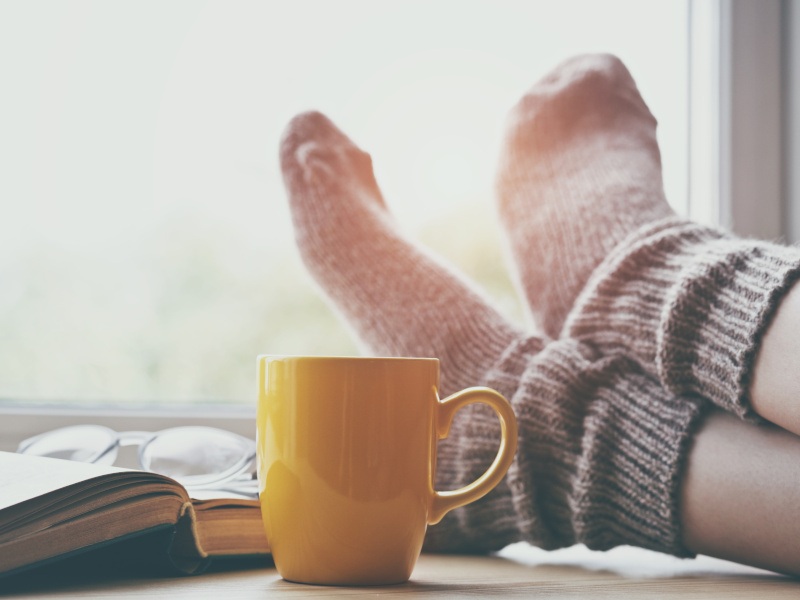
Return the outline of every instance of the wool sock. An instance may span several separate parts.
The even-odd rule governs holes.
[[[501,220],[507,232],[522,287],[536,322],[550,337],[557,337],[575,300],[591,274],[613,247],[639,226],[673,214],[664,197],[659,150],[656,139],[656,122],[641,97],[629,72],[617,58],[609,55],[588,55],[569,59],[541,80],[518,102],[509,115],[506,138],[497,176],[497,196]]]
[[[683,556],[691,554],[681,544],[678,504],[680,483],[693,432],[704,411],[704,400],[672,398],[639,364],[621,353],[604,355],[589,344],[567,338],[551,342],[540,336],[526,335],[506,321],[467,282],[401,235],[388,213],[372,173],[370,159],[320,113],[308,113],[292,120],[281,143],[281,160],[298,243],[305,264],[330,299],[373,353],[440,357],[445,393],[469,385],[488,385],[509,398],[519,421],[518,453],[506,479],[485,498],[448,514],[441,523],[429,529],[425,546],[430,550],[485,553],[522,539],[549,549],[585,542],[590,548],[605,549],[622,544],[633,544]],[[436,489],[451,489],[468,485],[484,472],[496,454],[500,434],[498,421],[486,407],[474,406],[457,414],[447,439],[439,447]]]
[[[782,298],[800,276],[800,249],[738,238],[721,230],[692,223],[675,216],[664,199],[654,120],[641,98],[627,69],[619,60],[606,54],[571,58],[534,86],[510,113],[509,129],[497,180],[499,208],[527,299],[534,316],[548,334],[584,340],[605,353],[622,352],[635,359],[673,395],[703,397],[744,419],[759,421],[750,404],[749,390],[759,345]]]
[[[388,211],[373,174],[370,156],[361,150],[323,114],[311,112],[296,116],[286,128],[280,148],[281,163],[291,208],[297,243],[305,265],[370,352],[376,355],[434,357],[442,359],[441,385],[445,394],[476,384],[507,347],[523,334],[507,322],[478,290],[436,258],[405,238]]]

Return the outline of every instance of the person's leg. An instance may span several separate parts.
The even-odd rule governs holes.
[[[750,391],[750,398],[754,410],[764,418],[800,436],[800,284],[794,284],[791,290],[782,301],[760,345],[755,363]]]
[[[641,97],[631,75],[618,58],[608,55],[585,55],[568,59],[534,85],[510,112],[496,179],[498,210],[509,241],[527,303],[539,326],[551,337],[558,337],[567,314],[594,269],[600,264],[612,248],[640,226],[674,214],[664,197],[659,150],[656,137],[656,122]]]
[[[800,438],[777,427],[751,425],[723,412],[714,411],[705,421],[696,435],[684,478],[681,497],[681,518],[684,543],[691,551],[795,575],[800,575]]]
[[[754,419],[756,414],[800,435],[800,370],[792,367],[800,349],[800,291],[780,301],[800,269],[800,253],[777,246],[736,239],[723,232],[683,221],[675,217],[664,198],[655,123],[624,64],[609,55],[589,55],[568,59],[535,85],[512,110],[497,178],[499,209],[530,310],[548,333],[556,336],[591,274],[598,269],[563,335],[584,338],[605,348],[624,347],[675,394],[698,394],[743,417]],[[769,330],[774,307],[782,306]]]
[[[566,62],[531,89],[513,110],[498,177],[499,208],[532,313],[555,336],[584,285],[612,248],[638,229],[670,216],[662,190],[654,122],[623,65],[610,57],[580,57]],[[703,392],[739,415],[753,417],[746,398],[749,366],[757,353],[748,400],[757,414],[800,435],[800,285],[787,294],[759,344],[772,307],[791,284],[796,256],[791,250],[733,240],[723,233],[677,221],[663,221],[652,233],[669,225],[667,235],[627,249],[629,257],[621,269],[598,285],[583,315],[574,316],[568,334],[584,336],[607,347],[633,345],[640,361],[662,376],[676,392]],[[775,427],[754,426],[718,411],[705,421],[694,441],[683,486],[681,518],[685,545],[693,551],[798,575],[800,571],[800,438]]]

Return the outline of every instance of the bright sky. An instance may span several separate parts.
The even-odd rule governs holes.
[[[179,0],[87,1],[0,0],[0,398],[127,398],[252,399],[254,357],[258,352],[341,353],[352,351],[345,333],[306,281],[292,239],[292,229],[276,156],[281,131],[293,114],[312,108],[324,111],[363,148],[371,153],[385,197],[402,225],[457,262],[476,262],[474,238],[494,227],[493,176],[506,113],[527,88],[565,58],[582,52],[612,52],[624,59],[658,121],[668,198],[680,210],[685,210],[687,166],[687,3],[680,0],[483,0],[211,1]],[[499,254],[483,261],[483,273],[493,277],[501,270]]]
[[[231,224],[255,245],[285,248],[291,236],[276,156],[276,145],[285,122],[295,113],[308,108],[322,109],[373,156],[384,192],[401,221],[412,229],[468,200],[490,204],[493,172],[504,115],[524,90],[557,63],[575,52],[613,51],[627,63],[659,122],[669,198],[682,208],[686,186],[686,5],[678,0],[498,1],[209,1],[49,2],[0,0],[0,68],[4,87],[0,117],[0,194],[4,212],[0,224],[0,261],[10,261],[23,247],[42,244],[95,253],[100,248],[132,248],[165,216],[204,213]]]

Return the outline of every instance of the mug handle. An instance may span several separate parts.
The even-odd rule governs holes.
[[[518,428],[516,418],[511,405],[505,397],[490,388],[482,387],[471,387],[456,393],[438,402],[437,434],[440,440],[448,436],[455,413],[465,406],[476,403],[484,403],[493,409],[499,418],[501,429],[501,438],[500,447],[493,463],[484,474],[472,483],[462,488],[451,491],[433,491],[428,523],[432,525],[438,523],[450,510],[470,503],[484,496],[501,482],[512,462],[517,448]]]

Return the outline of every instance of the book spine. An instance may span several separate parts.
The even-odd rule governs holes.
[[[185,502],[181,509],[167,553],[172,565],[181,573],[193,575],[201,573],[207,569],[211,561],[208,555],[201,547],[198,540],[197,527],[197,522],[194,508],[191,502]]]

